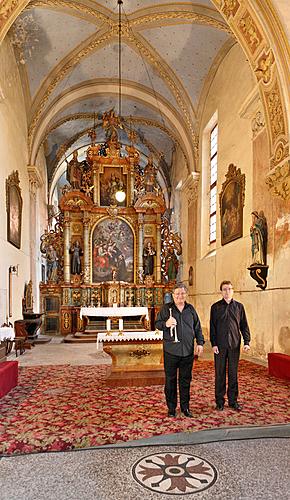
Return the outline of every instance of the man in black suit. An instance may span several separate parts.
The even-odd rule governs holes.
[[[228,366],[228,388],[227,393],[229,406],[239,412],[242,408],[238,401],[238,365],[240,353],[241,335],[242,333],[244,344],[244,351],[249,351],[250,347],[250,333],[243,304],[233,299],[233,287],[231,281],[222,281],[220,288],[223,298],[212,305],[210,317],[210,340],[214,354],[215,364],[215,388],[216,410],[223,410],[226,390],[226,372]]]
[[[182,284],[177,284],[172,291],[173,301],[164,305],[158,315],[155,325],[158,329],[163,331],[163,345],[165,377],[165,393],[169,417],[176,417],[177,395],[177,378],[179,382],[180,405],[182,415],[188,417],[192,418],[193,416],[189,408],[190,392],[190,384],[192,377],[192,370],[194,358],[194,338],[197,341],[196,354],[201,356],[203,349],[204,339],[199,319],[197,313],[192,305],[186,302],[187,288]],[[176,328],[176,335],[174,331]]]

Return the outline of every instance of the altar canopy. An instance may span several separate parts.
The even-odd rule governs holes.
[[[152,156],[148,156],[146,165],[141,166],[140,154],[130,138],[130,145],[122,144],[119,137],[120,131],[125,129],[122,120],[111,110],[102,115],[102,125],[105,130],[106,143],[98,143],[95,127],[89,131],[91,143],[86,152],[86,161],[79,161],[78,152],[74,152],[71,160],[67,162],[67,183],[63,186],[57,216],[53,218],[53,225],[41,236],[41,250],[46,259],[46,280],[40,284],[42,310],[44,314],[44,333],[73,334],[84,329],[82,308],[91,307],[102,308],[102,315],[106,307],[119,306],[119,314],[122,307],[133,308],[131,317],[141,308],[146,308],[146,316],[149,321],[148,327],[154,329],[154,320],[164,300],[164,294],[170,292],[177,278],[182,245],[179,235],[172,233],[164,196],[157,179],[157,170]]]

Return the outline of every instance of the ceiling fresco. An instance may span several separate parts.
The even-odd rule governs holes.
[[[36,162],[40,146],[44,144],[50,182],[58,167],[72,150],[87,143],[86,130],[93,125],[93,117],[95,112],[97,125],[102,112],[114,108],[118,113],[118,9],[117,0],[82,0],[71,2],[64,0],[32,0],[11,28],[9,34],[19,66],[30,121],[28,125],[32,165]],[[229,39],[234,41],[228,28],[210,0],[200,0],[196,2],[162,2],[146,0],[124,0],[122,8],[123,31],[122,36],[122,116],[127,120],[132,117],[130,125],[137,133],[136,145],[144,155],[153,154],[156,166],[163,157],[162,167],[169,181],[173,149],[179,145],[187,161],[192,163],[197,126],[196,119],[203,89],[210,77],[212,66],[226,54]],[[97,140],[102,141],[104,137],[103,131],[97,127]]]

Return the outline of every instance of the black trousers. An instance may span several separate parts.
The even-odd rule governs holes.
[[[179,387],[180,407],[182,411],[189,409],[190,391],[190,384],[192,377],[192,371],[194,356],[194,354],[184,357],[176,356],[164,351],[165,389],[164,387],[167,406],[171,410],[175,410],[177,405],[177,377],[178,379]]]
[[[226,391],[226,373],[228,370],[228,389],[227,391],[228,401],[230,405],[234,404],[237,400],[238,396],[238,367],[240,352],[240,347],[233,349],[226,347],[222,347],[224,348],[219,348],[219,355],[214,354],[215,366],[215,398],[217,404],[224,404],[225,398],[224,398]]]

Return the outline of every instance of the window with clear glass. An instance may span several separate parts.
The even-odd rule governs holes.
[[[218,127],[219,126],[215,125],[210,134],[210,197],[209,220],[209,239],[210,243],[216,242],[216,217],[217,195],[217,163],[218,141]]]

